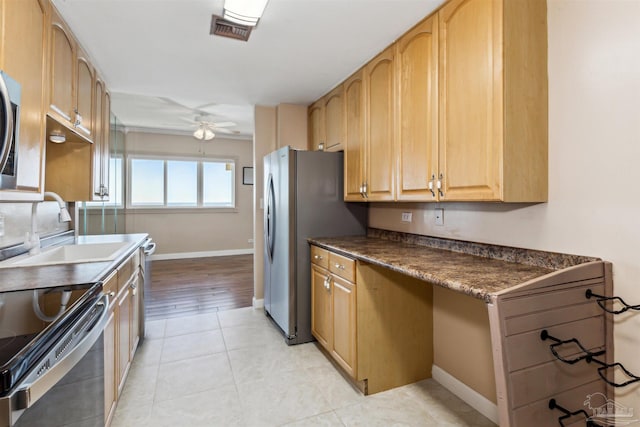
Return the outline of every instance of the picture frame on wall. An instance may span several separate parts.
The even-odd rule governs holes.
[[[243,185],[253,185],[254,183],[254,178],[253,167],[243,167]]]

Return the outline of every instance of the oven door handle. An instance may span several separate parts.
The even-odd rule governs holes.
[[[13,410],[23,410],[28,408],[35,404],[44,394],[54,386],[84,357],[101,335],[107,322],[108,307],[109,307],[108,295],[103,295],[100,301],[95,304],[102,307],[102,312],[99,319],[80,341],[76,345],[73,349],[44,373],[32,382],[21,387],[16,393],[16,406]],[[61,341],[64,341],[66,337],[63,337]]]
[[[14,129],[13,130],[14,122],[13,111],[10,96],[2,74],[0,74],[0,97],[4,106],[5,123],[4,134],[0,143],[0,171],[4,168],[9,156],[10,149],[13,143]]]

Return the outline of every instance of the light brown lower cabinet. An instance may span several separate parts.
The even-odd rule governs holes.
[[[432,315],[432,288],[420,281],[389,270],[358,261],[318,247],[311,246],[312,333],[326,353],[353,381],[364,394],[371,394],[414,382],[430,377],[433,360]]]
[[[140,339],[139,317],[140,313],[139,288],[140,284],[140,254],[138,249],[126,259],[104,282],[103,288],[105,293],[110,296],[109,319],[104,331],[105,379],[105,426],[109,426],[112,420],[118,400],[121,396],[132,361]]]

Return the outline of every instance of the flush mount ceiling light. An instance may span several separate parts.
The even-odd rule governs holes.
[[[267,4],[268,0],[224,0],[224,11],[223,18],[229,21],[248,26],[256,26]]]
[[[215,134],[207,124],[203,123],[199,125],[199,127],[193,132],[193,137],[199,140],[204,140],[208,141],[214,138]]]

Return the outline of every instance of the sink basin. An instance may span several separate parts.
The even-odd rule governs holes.
[[[122,251],[131,244],[127,242],[117,242],[113,243],[101,243],[74,245],[67,245],[44,249],[41,253],[34,255],[23,255],[0,262],[0,268],[27,266],[35,266],[76,263],[109,261],[114,260]]]

